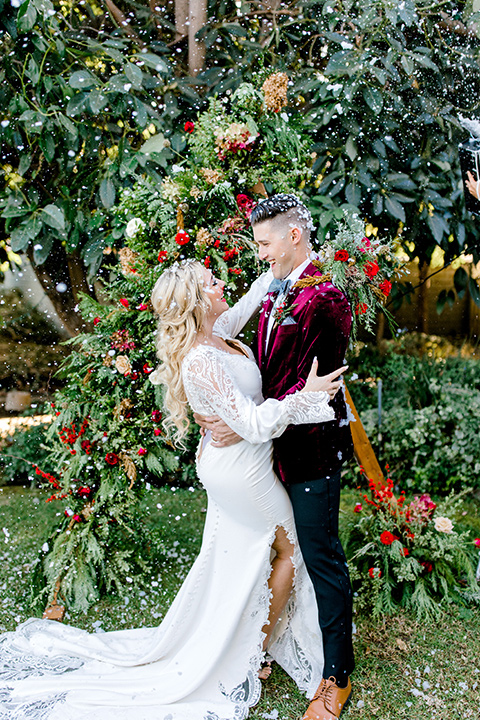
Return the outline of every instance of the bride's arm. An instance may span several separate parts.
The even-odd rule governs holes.
[[[273,275],[270,269],[254,281],[247,293],[241,297],[239,301],[233,306],[227,310],[216,320],[213,331],[217,335],[224,338],[227,337],[233,338],[237,336],[242,329],[260,308],[263,300],[273,279]]]
[[[183,366],[183,379],[188,401],[194,410],[206,414],[216,414],[233,430],[249,442],[256,444],[261,443],[281,435],[289,424],[303,424],[332,421],[335,417],[333,409],[328,405],[329,395],[325,392],[302,392],[291,394],[281,401],[269,399],[259,405],[242,393],[233,375],[215,350],[205,349],[186,359]]]

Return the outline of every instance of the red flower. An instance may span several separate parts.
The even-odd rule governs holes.
[[[349,254],[347,250],[342,249],[335,252],[334,259],[336,261],[346,262],[349,258]]]
[[[379,286],[380,290],[381,290],[387,298],[390,293],[392,288],[392,284],[389,280],[385,279]]]
[[[128,299],[124,298],[121,298],[119,301],[121,305],[127,309],[129,309],[129,303]]]
[[[389,531],[384,531],[380,536],[380,541],[385,545],[390,545],[397,539],[395,535],[394,535]]]
[[[79,496],[83,497],[87,497],[92,491],[91,487],[85,486],[83,487],[78,488],[77,493]]]
[[[136,371],[133,371],[130,375],[131,379],[134,380],[138,379],[139,375],[140,374]]]
[[[191,134],[194,130],[194,123],[190,121],[187,121],[184,126],[185,133],[186,132],[187,132]]]
[[[146,374],[148,374],[152,372],[154,368],[150,367],[147,362],[143,366],[143,372]]]
[[[211,258],[210,256],[206,256],[204,260],[204,266],[208,269],[210,266],[211,262]]]
[[[137,308],[137,310],[142,311],[144,311],[148,309],[148,305],[144,303],[141,303]]]
[[[357,305],[355,309],[355,313],[356,315],[360,315],[366,313],[368,309],[368,307],[366,303],[357,303]]]
[[[421,564],[424,567],[425,571],[429,573],[433,571],[433,564],[427,561],[422,561]]]
[[[91,445],[90,441],[85,439],[81,443],[81,445],[82,451],[83,449],[88,456],[91,452]]]
[[[370,568],[368,572],[370,577],[373,579],[376,577],[380,579],[382,575],[382,571],[378,568],[372,568],[374,567]]]
[[[157,259],[159,263],[163,263],[166,259],[168,255],[168,252],[165,250],[160,250],[158,254],[158,258]]]
[[[366,248],[370,248],[371,246],[371,242],[369,238],[365,236],[362,240],[362,242]]]
[[[162,434],[162,430],[159,428],[154,428],[154,435],[157,436],[161,435]]]
[[[238,256],[238,250],[235,248],[231,248],[233,249],[226,250],[223,256],[223,261],[227,262],[233,259],[237,256]]]
[[[354,512],[357,513],[361,512],[362,510],[362,505],[361,503],[357,503],[354,508]]]
[[[176,234],[175,238],[175,242],[179,245],[182,246],[186,244],[190,241],[190,236],[185,231],[181,230]]]
[[[82,520],[81,516],[77,514],[76,514],[71,518],[76,522],[81,522]]]
[[[229,268],[229,270],[228,271],[233,274],[240,275],[242,272],[243,271],[239,268]]]
[[[119,460],[118,456],[114,453],[107,453],[105,457],[105,461],[112,466],[117,464]]]
[[[95,317],[93,321],[93,325],[95,326],[98,325],[98,324],[101,320],[101,318],[99,317]],[[53,408],[53,405],[52,406]]]
[[[141,447],[138,451],[137,454],[140,456],[146,455],[147,454],[147,450],[145,448]]]
[[[151,415],[152,419],[153,422],[157,423],[161,422],[162,418],[162,412],[158,410],[154,410]]]
[[[377,262],[375,261],[368,261],[364,266],[364,273],[371,279],[376,276],[379,271],[379,267]]]
[[[407,557],[409,554],[409,549],[404,547],[402,552],[404,557]]]

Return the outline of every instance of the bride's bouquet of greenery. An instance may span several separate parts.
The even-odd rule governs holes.
[[[369,480],[370,493],[364,493],[354,509],[354,514],[345,528],[343,540],[349,563],[351,577],[359,608],[372,611],[374,615],[391,613],[401,607],[410,611],[420,620],[436,618],[448,601],[480,603],[480,595],[471,558],[466,549],[471,542],[467,533],[457,532],[453,518],[467,490],[458,495],[451,494],[438,505],[426,493],[407,502],[403,491],[398,495],[393,494],[393,481],[389,478],[382,484]]]

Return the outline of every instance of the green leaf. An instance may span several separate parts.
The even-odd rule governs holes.
[[[354,206],[359,206],[361,199],[361,192],[359,187],[357,183],[350,182],[345,189],[345,196],[348,202],[349,203]]]
[[[127,63],[125,66],[125,72],[126,76],[130,81],[134,87],[138,89],[142,87],[143,74],[140,68],[136,65],[132,63]]]
[[[85,108],[88,97],[87,93],[80,92],[73,96],[68,103],[66,108],[66,112],[68,116],[73,117],[82,112]]]
[[[396,200],[391,197],[385,196],[384,199],[385,203],[385,207],[388,213],[399,220],[404,223],[406,219],[405,211],[402,205]]]
[[[34,261],[36,265],[40,265],[44,263],[48,256],[53,246],[54,239],[52,234],[48,234],[43,236],[41,242],[34,246]]]
[[[65,228],[65,219],[63,210],[56,205],[50,204],[42,209],[42,216],[45,223],[51,227],[55,229],[63,231]]]
[[[17,17],[17,25],[19,32],[27,32],[31,30],[34,26],[37,19],[37,12],[31,0],[25,0],[25,2],[20,6]]]
[[[455,272],[453,277],[454,285],[456,291],[459,298],[462,298],[465,293],[468,283],[468,275],[463,267],[459,267]]]
[[[115,186],[111,178],[104,178],[100,185],[100,198],[105,208],[109,208],[112,207],[115,201],[116,192],[115,190]]]
[[[50,132],[48,135],[42,135],[39,139],[39,144],[42,151],[46,160],[50,163],[54,159],[55,155],[55,143],[54,138]]]
[[[352,135],[349,135],[349,136],[345,145],[345,150],[349,158],[353,161],[356,157],[358,153],[358,150],[355,142]]]
[[[158,133],[146,140],[139,149],[139,151],[145,154],[160,153],[165,150],[165,138],[163,133]]]
[[[445,289],[442,289],[437,298],[436,305],[436,311],[439,316],[443,311],[447,300],[447,293]]]
[[[480,308],[480,291],[478,283],[474,278],[470,277],[468,285],[469,289],[470,295],[475,304]]]
[[[103,108],[107,105],[108,101],[108,97],[100,91],[96,90],[92,90],[88,95],[88,103],[93,114],[99,114]]]
[[[22,251],[26,249],[30,241],[30,237],[26,231],[25,225],[22,224],[11,233],[10,238],[10,245],[13,252],[18,252]]]
[[[427,219],[427,223],[431,231],[433,236],[437,243],[440,243],[443,237],[444,232],[447,231],[448,233],[448,227],[442,217],[435,213],[432,215],[428,215]]]
[[[378,114],[381,110],[383,106],[383,95],[379,90],[375,88],[368,87],[363,90],[363,96],[366,102],[375,114]]]
[[[73,73],[70,77],[68,81],[71,88],[79,90],[85,90],[91,87],[97,86],[99,83],[98,79],[91,73],[87,70],[80,70]]]
[[[142,53],[141,58],[145,65],[159,72],[168,73],[168,68],[164,60],[158,56],[152,53]]]

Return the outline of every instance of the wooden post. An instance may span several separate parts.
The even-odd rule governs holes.
[[[384,483],[384,476],[359,416],[347,387],[345,385],[345,398],[355,418],[355,422],[350,423],[354,447],[354,453],[358,463],[363,469],[368,479],[372,479],[377,483]]]

